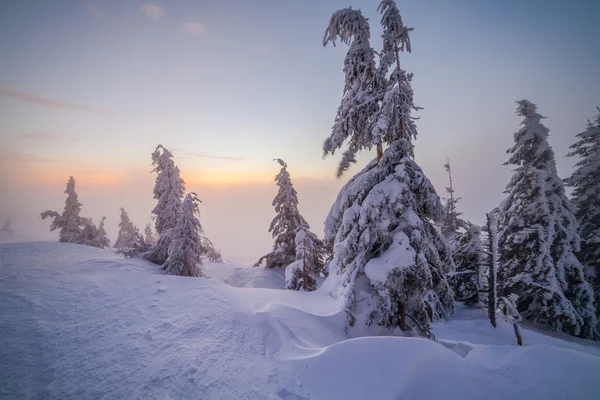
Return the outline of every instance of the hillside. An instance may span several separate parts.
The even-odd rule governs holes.
[[[433,324],[438,343],[421,338],[368,336],[378,333],[358,326],[346,336],[338,302],[324,292],[302,293],[276,289],[284,285],[281,271],[268,271],[229,264],[207,265],[205,271],[212,279],[165,276],[158,267],[141,260],[124,259],[110,251],[77,245],[50,243],[16,243],[0,245],[0,398],[74,398],[133,399],[193,398],[204,399],[415,399],[459,398],[514,399],[600,399],[600,349],[596,343],[570,338],[548,336],[523,327],[524,347],[516,346],[511,327],[502,324],[495,331],[477,311],[461,309],[449,321]]]

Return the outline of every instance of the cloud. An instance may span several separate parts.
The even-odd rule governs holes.
[[[109,112],[74,104],[67,103],[53,99],[45,98],[32,94],[25,93],[5,87],[0,87],[0,96],[4,96],[11,99],[51,108],[64,109],[98,115],[106,115],[110,114]]]
[[[217,159],[235,161],[240,161],[244,160],[242,157],[214,155],[210,154],[200,153],[191,152],[180,149],[174,148],[172,151],[184,156],[178,158],[204,158]]]
[[[90,13],[98,17],[105,17],[107,14],[98,7],[97,5],[93,4],[89,4],[88,8]]]
[[[164,10],[158,6],[151,4],[148,3],[144,4],[139,8],[140,12],[151,18],[156,19],[157,19],[161,18],[164,13]]]
[[[194,22],[193,21],[189,22],[184,22],[182,25],[183,29],[185,33],[194,36],[198,36],[202,34],[205,30],[203,26],[198,22]]]

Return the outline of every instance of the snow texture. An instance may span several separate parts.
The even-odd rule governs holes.
[[[598,343],[559,335],[554,338],[523,327],[524,347],[516,346],[511,326],[501,320],[496,330],[479,311],[459,309],[452,320],[432,324],[439,343],[424,339],[401,337],[346,337],[342,328],[344,317],[339,302],[320,290],[308,293],[285,290],[236,288],[214,279],[190,279],[161,274],[157,266],[140,259],[124,259],[106,250],[71,244],[51,243],[0,244],[0,332],[0,397],[9,399],[66,399],[77,398],[142,399],[159,398],[240,399],[437,399],[589,399],[600,398],[600,350]],[[227,270],[272,276],[276,271],[224,264],[207,266],[206,272],[233,276]]]

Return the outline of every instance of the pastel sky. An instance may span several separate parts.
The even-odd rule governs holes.
[[[323,33],[332,11],[349,6],[360,8],[370,21],[373,48],[381,48],[378,0],[213,0],[148,2],[131,0],[25,0],[0,3],[0,219],[11,216],[15,230],[36,238],[56,238],[46,230],[50,223],[38,219],[44,209],[63,210],[64,186],[70,174],[75,176],[84,214],[98,220],[106,214],[109,234],[116,238],[119,206],[126,208],[139,228],[149,222],[153,204],[150,153],[158,143],[172,149],[190,190],[196,191],[202,200],[201,219],[207,234],[227,256],[250,260],[270,250],[271,239],[267,231],[272,216],[273,178],[279,169],[273,158],[285,159],[300,197],[300,208],[317,234],[322,235],[322,222],[341,185],[373,156],[365,153],[341,181],[334,178],[338,155],[322,160],[322,143],[329,133],[342,92],[345,45],[322,47]],[[560,175],[568,176],[575,161],[564,157],[576,133],[582,131],[600,103],[600,1],[506,0],[398,0],[405,23],[416,28],[411,37],[414,52],[402,55],[403,67],[414,73],[415,103],[424,108],[419,114],[416,159],[443,197],[446,177],[442,166],[448,156],[453,164],[455,188],[461,198],[460,209],[466,218],[482,224],[486,213],[500,201],[511,170],[501,165],[520,121],[514,114],[516,100],[526,98],[537,103],[550,130]]]

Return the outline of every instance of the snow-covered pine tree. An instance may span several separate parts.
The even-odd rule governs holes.
[[[128,214],[124,208],[120,208],[120,215],[119,230],[117,239],[115,242],[114,247],[124,254],[131,255],[131,253],[144,247],[144,242],[143,238],[140,234],[138,229],[129,218]]]
[[[380,110],[360,109],[360,120],[373,122],[349,133],[351,154],[380,142],[388,145],[380,160],[374,160],[343,187],[329,213],[325,225],[327,239],[335,237],[334,256],[329,266],[332,294],[342,297],[349,325],[353,327],[358,316],[365,315],[367,324],[373,323],[387,327],[399,326],[402,330],[417,327],[423,334],[428,334],[431,320],[442,317],[453,308],[452,292],[445,277],[454,267],[447,242],[438,232],[429,220],[441,221],[445,212],[433,186],[413,159],[413,139],[417,133],[411,114],[415,109],[411,84],[412,75],[400,70],[399,57],[396,57],[396,66],[385,92]],[[408,43],[408,29],[404,27],[394,1],[383,1],[381,5],[384,44],[384,49],[400,49]],[[326,38],[333,40],[337,35],[344,39],[364,35],[368,30],[367,21],[355,18],[347,11],[332,17]],[[346,88],[354,86],[353,75],[347,74]],[[390,62],[385,51],[381,53],[380,63]],[[342,108],[346,105],[343,97]]]
[[[110,240],[107,236],[107,234],[105,230],[105,224],[106,218],[104,215],[101,220],[101,222],[98,228],[98,232],[93,242],[93,246],[102,248],[107,247],[110,245]]]
[[[579,248],[578,224],[573,213],[573,207],[566,195],[562,180],[558,177],[553,151],[548,142],[548,130],[541,122],[542,117],[537,111],[537,106],[525,99],[518,102],[517,114],[523,117],[522,127],[514,136],[515,145],[507,151],[511,158],[504,164],[515,165],[514,174],[505,191],[508,195],[501,205],[499,245],[499,295],[506,297],[512,293],[518,295],[517,306],[522,316],[533,323],[545,325],[552,329],[585,338],[597,337],[595,308],[592,288],[586,280],[583,267],[574,254]]]
[[[278,186],[278,192],[274,199],[272,204],[275,208],[276,216],[272,221],[270,226],[269,231],[274,239],[273,251],[261,257],[254,266],[260,266],[264,260],[267,268],[275,268],[289,265],[296,260],[295,239],[296,233],[298,229],[303,227],[307,229],[310,227],[298,210],[298,200],[297,193],[292,184],[286,163],[280,159],[275,159],[282,167],[279,173],[275,178],[276,185]]]
[[[156,244],[156,241],[153,235],[153,234],[150,222],[146,226],[144,231],[145,235],[144,241],[147,246],[152,246]]]
[[[174,228],[177,222],[178,212],[181,205],[185,189],[185,183],[180,176],[180,171],[174,162],[172,153],[161,145],[158,145],[152,154],[153,170],[157,175],[154,190],[154,198],[158,201],[152,212],[155,216],[155,230],[159,237],[157,243],[151,250],[143,256],[153,263],[162,265],[166,260],[171,242],[170,235],[170,230]]]
[[[296,260],[286,267],[285,275],[286,279],[286,288],[293,290],[314,291],[317,287],[317,282],[313,275],[317,275],[321,273],[323,268],[323,257],[322,242],[318,239],[316,235],[304,227],[300,227],[297,231],[295,238],[296,252]]]
[[[450,161],[448,158],[447,162],[444,166],[449,178],[449,185],[446,190],[449,196],[446,200],[444,207],[445,211],[445,217],[442,224],[442,233],[455,251],[457,245],[457,241],[460,241],[459,234],[459,229],[467,230],[469,227],[466,221],[462,220],[460,217],[461,213],[457,210],[457,205],[461,198],[460,197],[454,198],[454,191]]]
[[[59,242],[66,243],[81,243],[82,241],[81,235],[83,222],[80,216],[82,205],[78,200],[78,196],[75,190],[75,179],[71,175],[64,193],[67,194],[67,198],[65,202],[65,206],[61,215],[58,212],[49,210],[41,213],[41,218],[45,219],[49,217],[54,219],[49,230],[53,231],[59,228]]]
[[[369,148],[380,143],[379,138],[375,139],[371,138],[372,118],[379,108],[379,102],[383,97],[384,82],[381,81],[382,74],[378,73],[375,61],[376,52],[370,46],[370,28],[367,20],[359,10],[354,10],[350,7],[336,11],[331,17],[323,39],[324,46],[331,41],[335,46],[335,41],[338,37],[342,42],[350,45],[344,64],[345,84],[341,103],[337,111],[331,134],[323,145],[324,155],[333,154],[349,139],[348,148],[344,153],[337,172],[338,177],[349,168],[350,164],[356,162],[355,155],[365,147]]]
[[[586,268],[588,279],[594,285],[596,313],[600,316],[600,107],[593,122],[589,120],[587,129],[583,132],[576,135],[578,141],[571,146],[571,151],[567,156],[578,157],[579,161],[575,165],[575,172],[564,182],[573,189],[572,201],[575,209],[575,216],[579,224],[579,234],[581,238],[581,247],[577,255],[579,259]]]
[[[485,278],[485,272],[487,268],[487,259],[481,237],[481,227],[470,223],[467,230],[459,236],[456,245],[456,249],[453,254],[453,258],[456,268],[456,272],[449,277],[448,280],[454,291],[454,297],[456,301],[464,302],[465,305],[480,308],[484,307],[486,302],[483,302],[482,293],[486,285]]]
[[[198,217],[200,200],[197,197],[196,193],[189,193],[186,196],[180,208],[176,225],[171,232],[171,242],[168,252],[168,257],[163,267],[164,271],[169,274],[192,277],[200,277],[204,276],[201,269],[202,263],[201,256],[206,250],[203,248],[201,235],[203,231]]]

